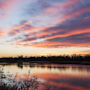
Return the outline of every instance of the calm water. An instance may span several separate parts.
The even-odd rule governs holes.
[[[18,76],[16,77],[19,81],[21,79],[25,79],[29,76],[27,75],[34,76],[38,77],[39,81],[43,84],[40,85],[40,90],[44,90],[47,86],[48,88],[49,86],[50,90],[90,90],[90,66],[74,65],[57,65],[51,64],[53,65],[46,65],[48,64],[44,65],[30,64],[24,63],[26,64],[21,65],[17,64],[5,65],[7,64],[0,64],[0,68],[3,68],[3,70],[5,74],[10,73],[13,75],[14,75]],[[31,74],[28,74],[29,73]]]

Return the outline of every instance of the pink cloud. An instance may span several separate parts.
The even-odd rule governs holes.
[[[11,11],[15,8],[13,7],[17,7],[15,6],[21,1],[19,0],[4,0],[0,2],[0,7],[2,14],[0,18],[0,20],[5,20],[8,15],[10,12]]]

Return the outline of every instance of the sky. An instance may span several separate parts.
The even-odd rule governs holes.
[[[22,55],[27,56],[34,56],[59,55],[63,55],[82,54],[90,54],[90,0],[0,0],[0,57],[14,56],[18,56]]]

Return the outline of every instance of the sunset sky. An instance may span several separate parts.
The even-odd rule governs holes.
[[[90,54],[90,0],[0,0],[0,57],[15,56],[20,55],[29,56],[33,56],[52,55],[67,55],[78,54]]]

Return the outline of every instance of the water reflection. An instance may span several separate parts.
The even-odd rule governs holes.
[[[2,64],[1,63],[0,68],[3,68],[4,72],[4,73],[8,73],[8,72],[13,74],[13,75],[17,74],[17,79],[26,79],[28,74],[28,71],[30,71],[30,75],[33,76],[39,77],[38,78],[39,80],[43,82],[43,83],[40,84],[39,87],[40,85],[40,90],[43,90],[47,88],[47,89],[49,88],[51,90],[82,90],[80,89],[85,90],[90,90],[90,66],[74,65],[66,65],[50,64],[42,64],[42,65],[34,63],[30,64],[32,63],[26,63],[22,64],[9,64],[11,65]]]

